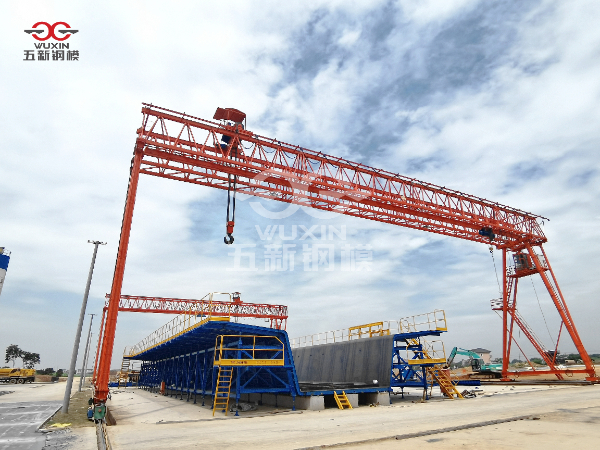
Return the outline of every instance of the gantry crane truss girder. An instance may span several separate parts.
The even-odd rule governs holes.
[[[489,238],[479,233],[484,228],[492,229],[495,235],[494,246],[514,249],[521,248],[525,242],[535,245],[545,243],[546,239],[537,220],[539,216],[455,191],[303,148],[260,136],[244,129],[240,124],[235,126],[213,122],[146,104],[143,108],[143,126],[138,129],[137,150],[143,152],[140,173],[224,189],[229,189],[229,175],[236,176],[238,192],[340,213],[466,239],[479,242],[489,242]],[[231,137],[227,145],[219,143],[222,135]]]
[[[272,327],[279,329],[284,329],[288,315],[288,308],[284,305],[262,304],[239,302],[198,300],[141,296],[120,295],[119,312],[135,312],[154,313],[177,314],[195,312],[213,316],[270,319]],[[107,294],[104,310],[108,310],[111,295]]]
[[[541,267],[533,250],[547,241],[538,222],[542,217],[467,194],[317,152],[258,135],[245,129],[240,123],[210,121],[144,103],[142,110],[143,122],[137,133],[114,276],[108,305],[94,398],[96,402],[104,402],[108,394],[108,381],[134,207],[140,173],[228,190],[233,178],[237,192],[383,222],[492,245],[502,250],[504,275],[503,312],[503,375],[507,378],[513,319],[509,328],[510,307],[507,292],[507,252],[527,251],[536,263],[536,267]],[[541,269],[531,273],[539,273],[576,347],[585,363],[589,380],[598,381],[594,368],[577,332],[557,282],[548,263],[552,282]]]

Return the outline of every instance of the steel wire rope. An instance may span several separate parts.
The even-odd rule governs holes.
[[[496,277],[499,291],[500,296],[503,297],[502,291],[500,286],[499,279],[497,271],[497,266],[496,268],[495,260],[493,252],[493,248],[491,245],[489,248],[490,253],[492,257]]]
[[[526,359],[528,359],[525,355],[523,351],[522,352],[521,347],[522,346],[518,345],[519,351],[522,356]],[[497,310],[494,310],[494,311],[498,316],[502,321],[502,317]],[[516,342],[517,340],[517,339],[513,334],[512,339],[514,339]],[[519,328],[519,340],[521,336],[521,332]],[[510,359],[509,362],[510,364]]]
[[[534,290],[539,308],[541,313],[547,330],[550,338],[553,345],[555,345],[546,320],[544,313],[542,309],[540,301],[533,280],[533,278],[531,278],[532,286]]]

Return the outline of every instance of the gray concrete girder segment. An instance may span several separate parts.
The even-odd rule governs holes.
[[[38,428],[56,412],[61,406],[61,402],[55,401],[42,401],[38,402],[0,403],[0,450],[41,450],[45,445],[46,439],[45,435],[37,432]]]
[[[359,383],[364,386],[390,387],[392,355],[394,336],[389,335],[328,344],[292,349],[293,356],[296,366],[297,375],[300,383]]]

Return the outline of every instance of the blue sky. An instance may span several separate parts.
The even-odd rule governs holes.
[[[92,250],[88,239],[105,240],[109,245],[100,248],[87,312],[99,314],[112,279],[135,133],[141,122],[142,101],[210,119],[217,107],[234,107],[247,113],[249,129],[260,134],[472,194],[550,218],[543,225],[549,241],[545,247],[582,338],[590,352],[600,352],[600,338],[597,333],[599,244],[600,42],[600,6],[594,1],[316,1],[178,2],[176,7],[160,2],[0,2],[0,96],[3,106],[0,123],[0,244],[13,252],[0,303],[0,349],[14,343],[41,354],[43,367],[67,367]],[[234,271],[234,249],[223,244],[226,198],[223,192],[150,177],[141,177],[123,290],[127,294],[199,298],[212,291],[241,292],[244,301],[286,304],[291,309],[288,330],[292,337],[445,308],[450,332],[443,338],[447,347],[485,347],[500,355],[501,322],[488,305],[499,294],[494,267],[487,246],[348,217],[332,216],[247,197],[237,205],[235,240],[255,253],[257,271]],[[22,31],[39,21],[65,21],[80,31],[67,41],[80,52],[80,61],[23,61],[24,50],[33,48],[33,38]],[[520,310],[549,348],[558,331],[559,320],[539,278],[520,283]],[[117,366],[123,347],[134,344],[171,318],[157,315],[123,314],[119,317],[113,366]],[[332,244],[338,266],[332,271],[304,271],[302,245]],[[265,271],[265,244],[293,244],[295,271]],[[367,246],[372,250],[370,271],[342,271],[339,262],[344,246]],[[314,226],[346,230],[345,238],[280,240],[279,234]],[[268,225],[278,230],[270,242],[260,237]],[[565,341],[560,350],[573,351],[573,345]],[[262,208],[282,214],[258,213]]]

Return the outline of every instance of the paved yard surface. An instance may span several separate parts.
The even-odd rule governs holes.
[[[61,429],[56,431],[44,432],[36,431],[47,420],[61,407],[65,389],[65,383],[34,383],[32,384],[0,385],[0,404],[0,450],[38,450],[63,449],[92,450],[96,448],[95,428]]]
[[[41,450],[45,445],[46,438],[44,434],[36,432],[39,427],[60,408],[61,403],[56,401],[42,401],[38,402],[0,403],[0,450],[6,450],[12,449],[17,450]]]
[[[241,413],[240,417],[228,416],[218,413],[213,417],[209,406],[202,407],[179,399],[163,397],[130,387],[113,395],[109,405],[118,423],[108,430],[114,449],[176,449],[181,450],[197,448],[243,449],[289,449],[330,447],[386,449],[412,445],[438,449],[463,448],[493,449],[554,447],[559,444],[569,448],[600,448],[600,428],[598,424],[600,413],[600,386],[571,386],[551,387],[531,386],[509,386],[482,387],[477,398],[466,400],[447,400],[437,399],[424,403],[419,403],[417,394],[404,400],[396,396],[391,406],[361,407],[351,410],[327,409],[323,411],[305,411],[293,413],[266,407],[250,413]],[[526,419],[480,426],[483,422],[505,420],[526,416]],[[461,431],[439,432],[445,428],[469,426]],[[419,437],[405,438],[414,433],[433,433]],[[405,439],[395,439],[399,435]]]

